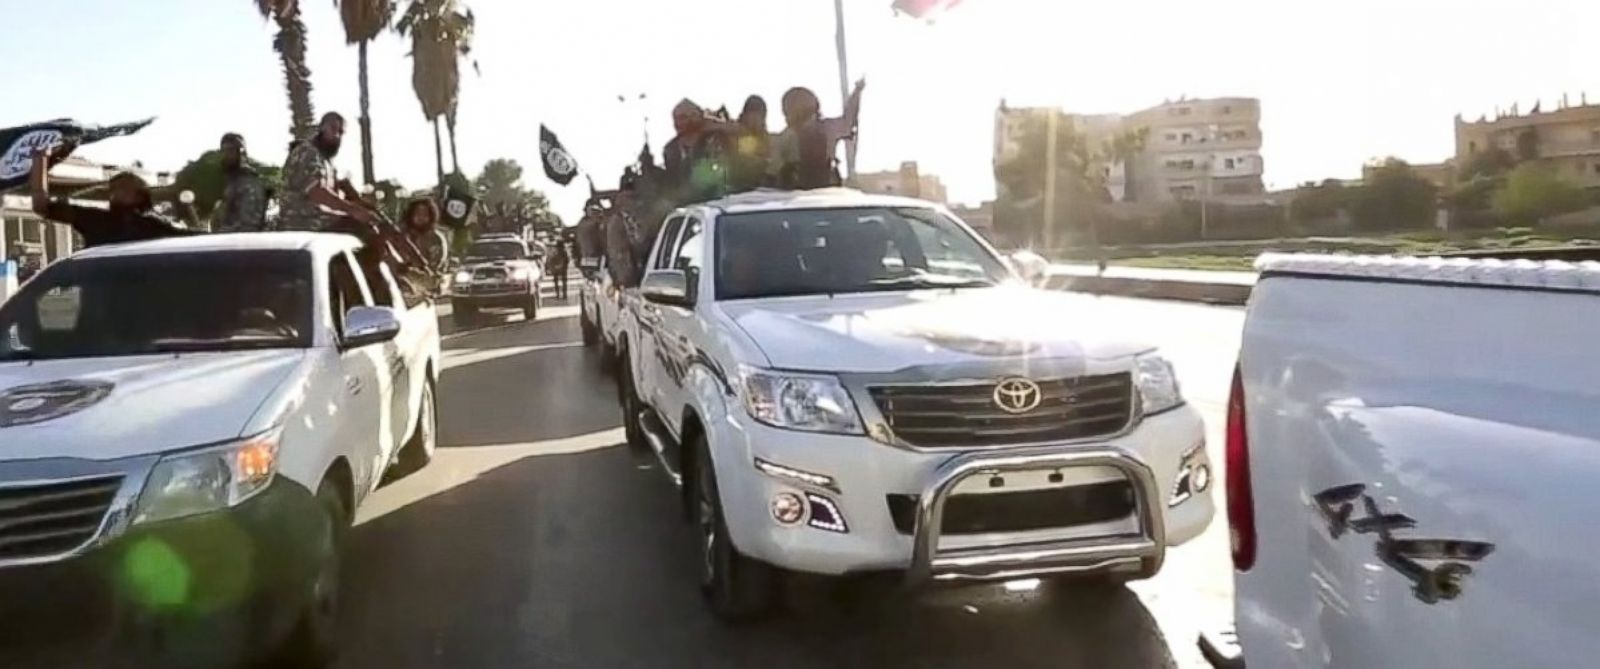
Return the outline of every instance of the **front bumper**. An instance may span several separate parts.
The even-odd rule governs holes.
[[[232,667],[265,656],[289,634],[305,604],[316,565],[315,548],[321,510],[312,494],[297,483],[279,476],[267,489],[233,509],[134,527],[80,554],[57,562],[0,568],[0,667]]]
[[[892,447],[861,436],[823,435],[781,430],[756,423],[741,413],[726,417],[710,432],[719,455],[738,455],[717,461],[718,480],[732,541],[742,553],[789,570],[828,575],[889,571],[904,572],[910,580],[1010,579],[1055,574],[1111,572],[1142,578],[1159,571],[1166,549],[1197,537],[1209,524],[1215,511],[1209,485],[1171,505],[1173,488],[1186,467],[1208,466],[1200,415],[1190,407],[1183,407],[1143,419],[1136,429],[1102,441],[1063,445],[945,451],[921,451]],[[1091,485],[1109,480],[1126,480],[1137,500],[1132,512],[1121,518],[1060,527],[941,535],[946,505],[955,493],[971,494],[970,485],[995,474],[1060,469],[1067,485]],[[821,530],[807,522],[784,526],[773,519],[770,509],[773,498],[783,492],[822,497],[834,506],[846,531]],[[756,469],[755,460],[830,479],[824,486]],[[915,521],[897,523],[891,498],[915,498]]]
[[[459,286],[456,291],[451,297],[453,304],[468,305],[480,308],[519,308],[528,304],[534,298],[533,289],[527,286],[521,286],[509,288],[497,288],[481,290],[468,290],[469,286]]]

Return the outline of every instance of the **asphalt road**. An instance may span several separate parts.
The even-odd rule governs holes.
[[[439,455],[428,469],[377,492],[360,513],[348,557],[343,622],[345,668],[608,667],[1109,667],[1202,666],[1194,649],[1195,629],[1226,616],[1231,585],[1222,519],[1199,540],[1171,552],[1162,575],[1127,590],[1047,589],[1014,592],[1000,586],[940,591],[909,599],[873,589],[851,588],[803,598],[792,613],[768,622],[730,628],[715,622],[698,601],[690,530],[676,513],[669,484],[647,459],[624,448],[612,382],[600,374],[598,357],[580,345],[575,307],[549,301],[536,323],[508,315],[483,328],[463,332],[446,325]],[[1176,362],[1189,399],[1205,411],[1216,459],[1223,409],[1241,312],[1195,305],[1100,298],[1115,312],[1145,324]]]

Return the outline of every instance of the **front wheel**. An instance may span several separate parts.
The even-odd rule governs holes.
[[[330,666],[338,656],[338,613],[340,593],[340,557],[351,522],[351,515],[347,509],[338,483],[332,478],[326,478],[319,487],[315,497],[318,505],[325,513],[323,527],[316,540],[318,556],[314,574],[297,624],[280,650],[284,666],[318,668]]]
[[[772,611],[776,604],[777,581],[773,567],[741,554],[730,539],[706,439],[703,435],[694,438],[688,446],[693,454],[694,471],[688,483],[693,487],[694,518],[699,558],[699,582],[702,595],[715,616],[726,622],[742,622],[763,617]]]

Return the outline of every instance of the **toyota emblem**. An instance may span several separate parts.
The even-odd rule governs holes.
[[[993,399],[996,406],[1007,413],[1016,414],[1022,414],[1034,410],[1042,403],[1042,392],[1040,386],[1031,380],[1020,378],[1004,379],[996,385],[993,394]]]

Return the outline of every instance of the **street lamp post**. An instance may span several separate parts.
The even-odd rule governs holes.
[[[850,87],[847,56],[845,20],[843,5],[843,0],[835,0],[836,20],[836,46],[838,59],[839,79],[842,102],[848,102],[850,94]],[[855,175],[856,151],[856,138],[852,136],[846,140],[846,182],[853,182]]]

